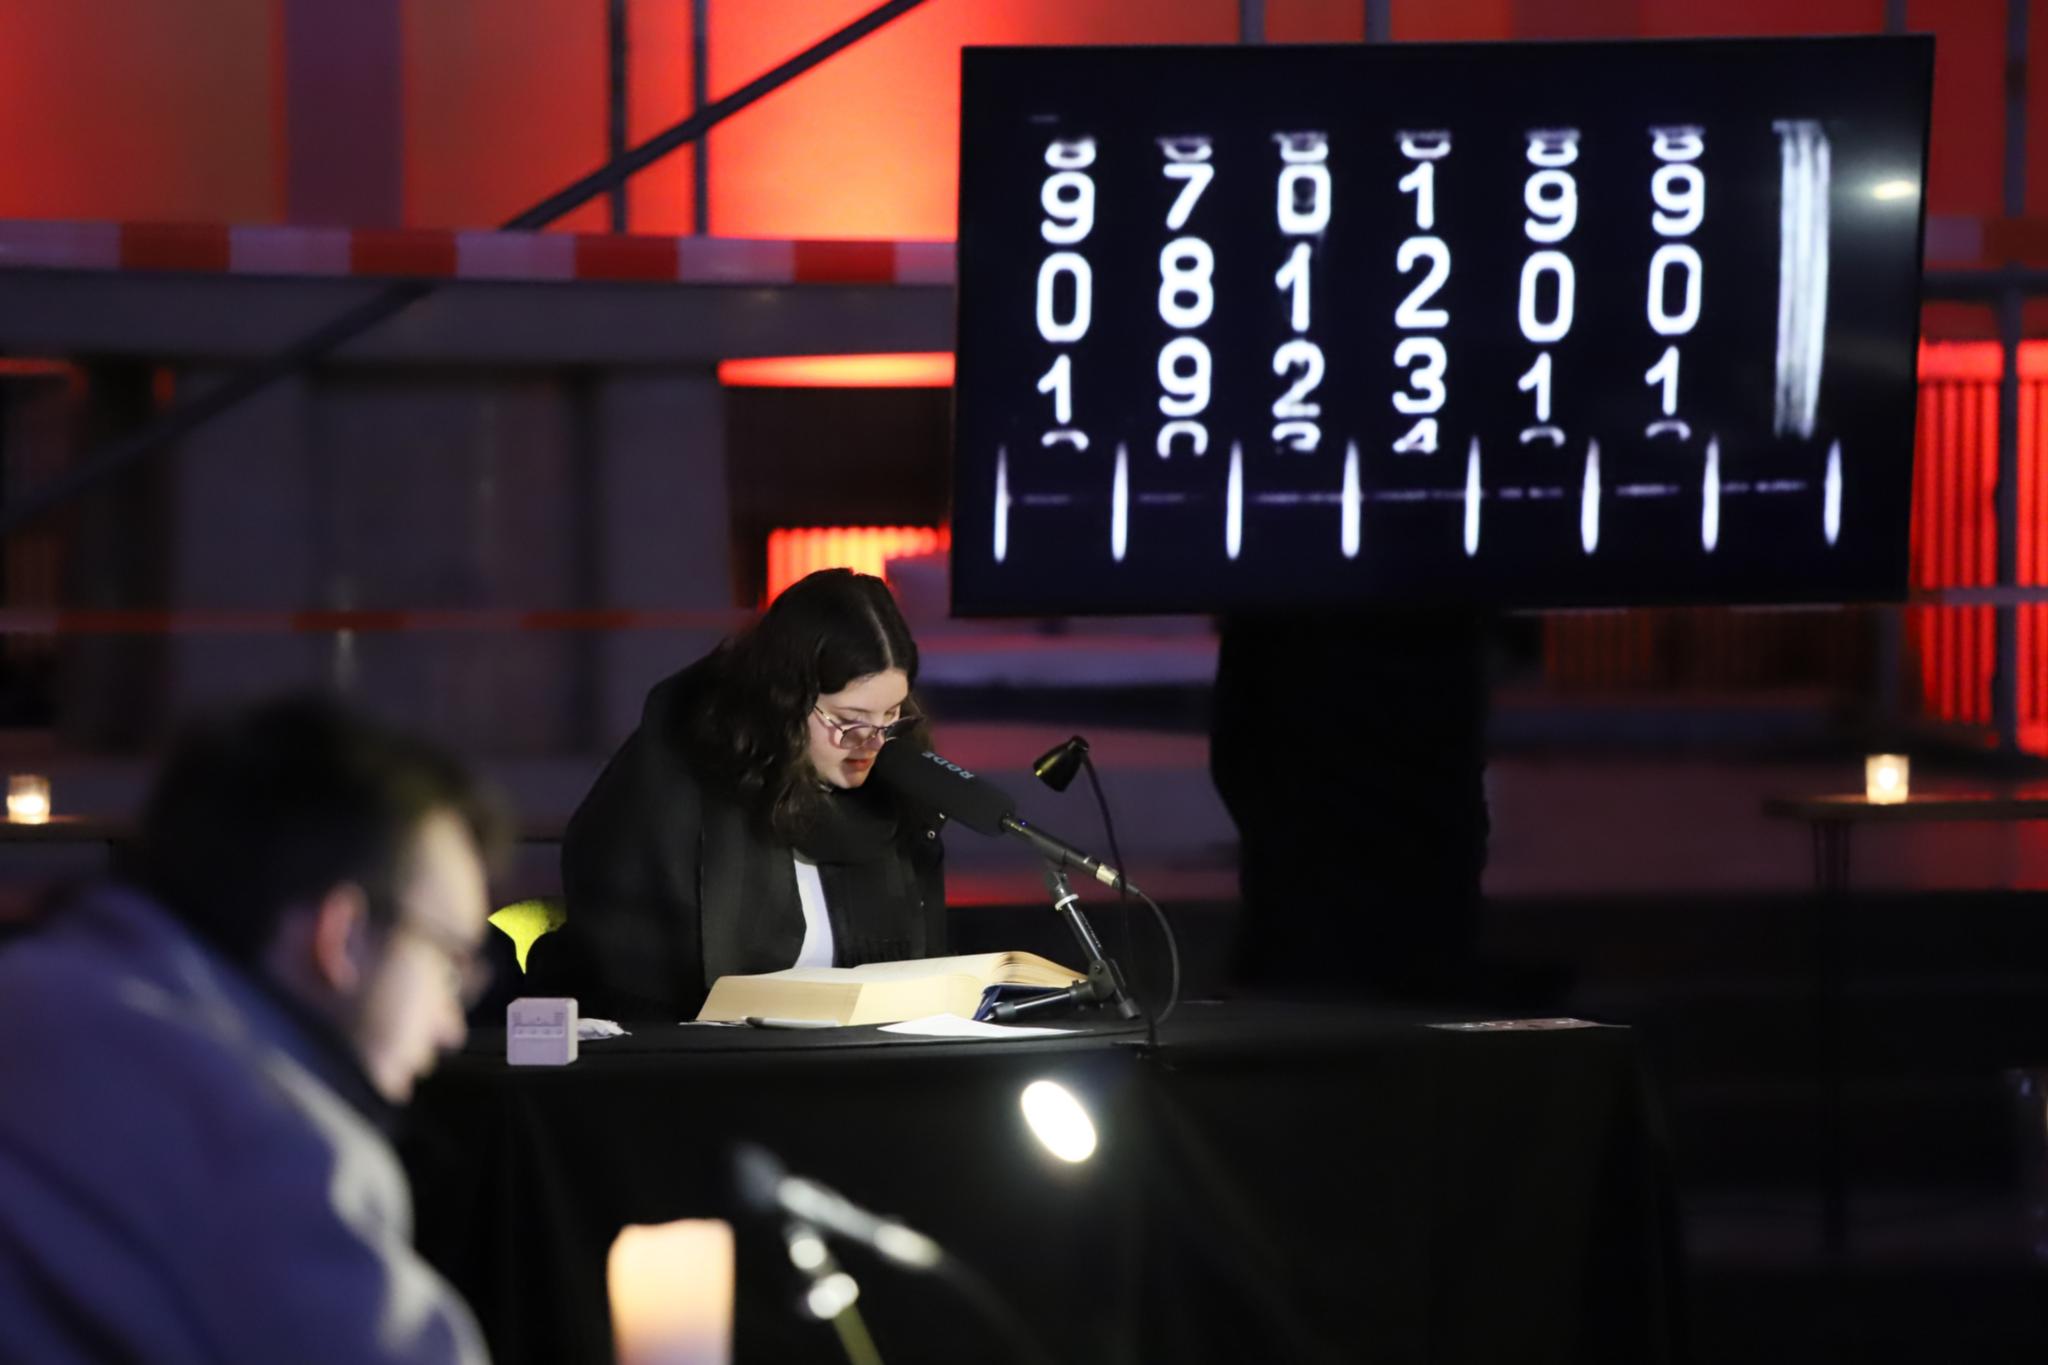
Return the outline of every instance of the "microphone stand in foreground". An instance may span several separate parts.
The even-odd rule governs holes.
[[[805,1311],[833,1326],[850,1365],[881,1365],[881,1357],[857,1307],[859,1287],[831,1253],[826,1237],[841,1238],[867,1249],[889,1265],[946,1281],[999,1332],[1012,1355],[1024,1365],[1052,1365],[1052,1358],[1019,1316],[986,1279],[942,1249],[938,1243],[894,1218],[877,1215],[855,1204],[827,1185],[791,1174],[768,1148],[741,1142],[734,1152],[734,1172],[741,1207],[779,1220],[791,1264],[806,1278]]]
[[[999,1022],[1012,1022],[1027,1014],[1034,1014],[1061,1006],[1112,1003],[1121,1019],[1134,1019],[1141,1015],[1116,964],[1106,957],[1101,944],[1088,921],[1061,865],[1049,861],[1044,876],[1054,900],[1054,909],[1066,920],[1081,948],[1088,965],[1088,977],[1062,989],[994,1006],[989,1017]]]

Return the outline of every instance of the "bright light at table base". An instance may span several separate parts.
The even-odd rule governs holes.
[[[658,1225],[628,1225],[613,1243],[607,1265],[617,1362],[621,1365],[730,1365],[735,1293],[735,1258],[732,1226],[721,1220],[684,1220]]]
[[[1033,1134],[1053,1156],[1070,1163],[1080,1163],[1092,1156],[1097,1146],[1097,1133],[1091,1118],[1076,1096],[1064,1086],[1050,1080],[1038,1080],[1027,1086],[1021,1094],[1021,1106],[1026,1122]]]
[[[1866,757],[1866,799],[1873,804],[1901,804],[1908,800],[1910,766],[1908,757],[1896,754],[1879,754]]]

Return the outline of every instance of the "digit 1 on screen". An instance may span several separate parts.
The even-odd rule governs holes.
[[[1160,280],[1157,299],[1161,320],[1177,333],[1164,343],[1157,358],[1158,408],[1168,420],[1159,427],[1154,449],[1161,459],[1171,459],[1178,444],[1196,457],[1207,453],[1210,432],[1199,419],[1211,402],[1213,365],[1209,346],[1195,332],[1208,322],[1214,310],[1214,253],[1207,240],[1187,230],[1215,173],[1210,139],[1198,135],[1158,139],[1163,159],[1161,174],[1174,190],[1163,219],[1166,231],[1176,234],[1162,248],[1159,258]]]
[[[1577,129],[1536,129],[1525,133],[1526,159],[1532,168],[1524,183],[1524,235],[1538,247],[1525,258],[1520,275],[1517,315],[1520,331],[1526,340],[1544,349],[1565,339],[1573,326],[1576,288],[1575,264],[1564,247],[1578,224],[1577,178],[1571,169],[1580,155]],[[1518,391],[1531,395],[1534,421],[1519,432],[1518,442],[1525,445],[1540,440],[1561,448],[1566,434],[1552,420],[1554,405],[1554,364],[1552,351],[1539,348],[1529,368],[1517,380]]]
[[[1325,374],[1325,358],[1321,346],[1308,336],[1313,319],[1313,283],[1317,253],[1331,218],[1332,200],[1328,137],[1322,132],[1275,133],[1280,163],[1276,186],[1276,225],[1284,239],[1294,239],[1274,277],[1293,336],[1275,348],[1271,372],[1288,385],[1272,404],[1272,440],[1279,449],[1312,454],[1321,443],[1320,404],[1309,400]]]
[[[1449,279],[1452,253],[1442,237],[1437,235],[1437,168],[1453,148],[1448,130],[1398,133],[1399,149],[1410,165],[1396,184],[1399,194],[1412,197],[1415,233],[1402,240],[1396,251],[1396,268],[1403,276],[1421,274],[1394,311],[1395,327],[1409,333],[1440,330],[1449,324],[1449,310],[1430,304]],[[1404,381],[1391,396],[1397,413],[1417,418],[1391,446],[1395,453],[1435,454],[1440,441],[1438,414],[1446,402],[1447,347],[1436,336],[1404,335],[1397,343],[1393,360]]]
[[[1051,346],[1064,347],[1083,340],[1092,322],[1092,271],[1088,258],[1077,249],[1089,236],[1095,224],[1095,183],[1089,172],[1097,157],[1093,138],[1053,139],[1047,146],[1043,158],[1049,171],[1040,189],[1040,236],[1055,249],[1042,260],[1037,277],[1035,316],[1039,336]],[[1050,399],[1053,425],[1040,434],[1042,448],[1064,445],[1084,452],[1089,446],[1087,434],[1074,425],[1074,370],[1071,351],[1059,350],[1037,382],[1036,391]]]

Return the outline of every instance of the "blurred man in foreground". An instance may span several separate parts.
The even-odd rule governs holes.
[[[384,1130],[441,1050],[459,1045],[487,910],[485,856],[497,841],[497,819],[458,764],[434,748],[310,698],[270,704],[193,731],[170,757],[150,798],[121,882],[88,893],[0,952],[0,1359],[25,1361],[482,1362],[486,1353],[468,1307],[412,1250],[410,1193]]]

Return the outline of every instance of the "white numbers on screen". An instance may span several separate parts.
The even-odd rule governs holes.
[[[1694,127],[1652,128],[1653,153],[1660,161],[1670,163],[1697,161],[1704,151],[1702,131]]]
[[[1578,156],[1579,131],[1575,129],[1538,129],[1527,133],[1527,159],[1533,165],[1546,168],[1559,168],[1574,165]]]
[[[1525,134],[1525,157],[1532,169],[1523,186],[1524,235],[1538,247],[1525,258],[1520,273],[1517,309],[1518,326],[1526,341],[1543,348],[1565,340],[1574,324],[1576,300],[1576,269],[1564,246],[1578,224],[1579,202],[1576,175],[1569,169],[1578,161],[1580,136],[1576,129],[1532,129]],[[1561,446],[1564,432],[1550,423],[1554,403],[1552,353],[1541,349],[1516,384],[1519,391],[1532,395],[1534,424],[1523,429],[1518,439],[1523,445],[1540,438]]]
[[[1703,131],[1696,127],[1651,128],[1652,150],[1659,163],[1650,180],[1652,230],[1664,240],[1652,254],[1646,275],[1645,314],[1651,331],[1661,338],[1683,338],[1697,327],[1703,306],[1703,261],[1697,246],[1689,240],[1703,223],[1707,199],[1707,179],[1700,162],[1705,150]],[[1644,383],[1655,390],[1660,418],[1647,423],[1645,436],[1673,435],[1689,440],[1691,426],[1678,417],[1681,395],[1682,349],[1673,339],[1644,373]]]
[[[1451,135],[1446,131],[1428,131],[1424,132],[1410,132],[1401,134],[1399,143],[1401,154],[1412,160],[1436,160],[1446,156],[1451,149]]]
[[[1576,181],[1572,175],[1562,170],[1540,170],[1529,177],[1525,185],[1524,202],[1530,216],[1525,225],[1526,234],[1535,242],[1550,244],[1561,242],[1575,227],[1577,219]]]
[[[1047,217],[1041,225],[1041,233],[1046,241],[1061,245],[1073,245],[1087,236],[1094,225],[1094,183],[1091,177],[1078,171],[1061,171],[1047,178],[1041,192],[1041,205]]]
[[[1414,286],[1396,309],[1395,326],[1406,329],[1433,329],[1445,327],[1450,317],[1446,309],[1425,306],[1441,289],[1449,277],[1451,262],[1449,247],[1439,238],[1430,236],[1410,237],[1401,243],[1397,251],[1397,269],[1404,275],[1411,273],[1422,262],[1428,267],[1423,279]]]
[[[1297,332],[1306,332],[1310,322],[1310,276],[1311,248],[1309,243],[1303,242],[1295,245],[1284,264],[1275,276],[1275,286],[1288,296],[1289,320],[1291,328]]]
[[[1297,238],[1274,277],[1275,288],[1283,297],[1288,329],[1297,335],[1279,345],[1272,358],[1272,374],[1289,384],[1271,405],[1272,439],[1276,447],[1299,453],[1313,453],[1321,442],[1320,405],[1306,400],[1323,379],[1326,364],[1321,346],[1306,336],[1312,321],[1312,287],[1322,235],[1329,226],[1332,210],[1332,178],[1327,164],[1330,152],[1328,137],[1319,131],[1274,134],[1280,162],[1275,185],[1275,223],[1283,237]]]
[[[1674,343],[1667,346],[1659,360],[1645,373],[1644,380],[1646,384],[1660,387],[1660,409],[1665,416],[1674,416],[1676,412],[1679,374],[1679,349]]]
[[[1412,198],[1414,234],[1400,241],[1396,251],[1395,269],[1405,278],[1420,272],[1394,310],[1394,327],[1408,333],[1436,331],[1449,326],[1449,309],[1431,304],[1450,280],[1452,261],[1449,245],[1435,233],[1438,222],[1438,163],[1452,151],[1451,134],[1441,131],[1399,133],[1397,145],[1409,164],[1396,183],[1397,194]],[[1435,454],[1439,445],[1439,413],[1447,399],[1448,348],[1439,337],[1406,335],[1397,342],[1393,358],[1400,382],[1390,397],[1396,413],[1417,418],[1391,445],[1395,453]]]
[[[1207,345],[1196,337],[1182,336],[1172,339],[1161,351],[1157,365],[1159,383],[1165,392],[1159,403],[1160,410],[1170,416],[1191,417],[1204,411],[1209,404],[1211,387],[1211,357]]]
[[[1518,380],[1517,387],[1520,392],[1534,392],[1535,418],[1540,423],[1547,423],[1550,417],[1551,407],[1550,385],[1551,381],[1551,357],[1548,351],[1539,353],[1535,362]]]
[[[1209,163],[1211,148],[1207,142],[1199,139],[1182,142],[1168,139],[1161,143],[1166,160],[1163,173],[1168,179],[1181,182],[1181,187],[1167,213],[1166,224],[1169,230],[1178,231],[1185,226],[1202,194],[1214,177],[1214,167]]]
[[[1418,162],[1412,171],[1397,182],[1399,190],[1416,195],[1415,223],[1423,231],[1433,230],[1435,223],[1434,192],[1434,162],[1425,160]]]
[[[1652,226],[1661,236],[1682,237],[1691,234],[1703,219],[1705,199],[1705,179],[1699,167],[1689,164],[1667,164],[1657,170],[1652,177],[1652,195],[1659,211],[1652,214]]]
[[[1064,426],[1072,421],[1072,389],[1071,384],[1072,368],[1070,355],[1062,353],[1056,358],[1051,367],[1040,379],[1036,389],[1039,393],[1052,395],[1054,403],[1054,421]]]
[[[1414,423],[1406,433],[1393,444],[1393,450],[1398,453],[1434,453],[1438,447],[1439,432],[1438,419],[1428,416]]]
[[[1199,237],[1183,236],[1172,241],[1162,250],[1160,258],[1161,283],[1157,297],[1161,318],[1176,329],[1196,328],[1208,321],[1214,306],[1213,276],[1214,260],[1212,249]]]
[[[1650,325],[1661,336],[1677,336],[1690,332],[1698,321],[1701,302],[1701,260],[1696,248],[1684,243],[1666,243],[1656,250],[1650,263],[1647,308]],[[1674,266],[1680,273],[1677,289],[1680,301],[1676,313],[1669,308],[1673,285],[1671,276]]]
[[[1393,396],[1394,408],[1403,414],[1416,415],[1435,413],[1441,409],[1447,396],[1443,380],[1448,360],[1445,344],[1437,337],[1411,337],[1402,340],[1395,349],[1395,365],[1406,371],[1407,388],[1414,392],[1398,391]]]
[[[1569,332],[1573,321],[1575,301],[1575,272],[1571,259],[1559,250],[1543,250],[1531,254],[1524,262],[1519,297],[1518,318],[1522,334],[1532,343],[1547,344],[1562,340]],[[1548,317],[1544,317],[1546,293]]]
[[[1049,144],[1044,158],[1047,165],[1061,169],[1084,169],[1093,165],[1096,158],[1096,146],[1093,138],[1080,138],[1065,140],[1056,139]]]
[[[1320,234],[1327,226],[1330,218],[1331,180],[1326,165],[1285,165],[1280,175],[1277,192],[1277,218],[1282,232],[1292,235]]]
[[[1161,427],[1157,440],[1157,453],[1163,457],[1171,457],[1173,444],[1178,438],[1187,437],[1190,453],[1197,456],[1205,455],[1208,447],[1208,435],[1206,426],[1199,422],[1187,420],[1177,420],[1166,423]]]
[[[1213,361],[1208,342],[1192,333],[1210,320],[1215,308],[1214,252],[1205,238],[1185,232],[1214,177],[1213,146],[1205,136],[1160,138],[1161,174],[1176,189],[1163,217],[1166,230],[1177,234],[1160,249],[1157,309],[1163,323],[1178,334],[1168,339],[1157,354],[1158,411],[1167,418],[1155,435],[1155,454],[1170,459],[1179,447],[1197,456],[1205,454],[1210,440],[1206,425],[1193,419],[1208,410],[1212,397]]]
[[[1052,139],[1045,148],[1044,161],[1050,172],[1040,186],[1041,238],[1057,248],[1075,248],[1088,238],[1096,222],[1096,186],[1088,171],[1096,161],[1096,142],[1085,138]],[[1084,339],[1092,321],[1093,276],[1089,260],[1076,249],[1052,250],[1041,262],[1036,281],[1035,320],[1041,339],[1052,346],[1066,346]],[[1084,451],[1089,447],[1087,434],[1074,427],[1074,370],[1071,352],[1060,351],[1037,383],[1037,392],[1051,398],[1053,426],[1040,434],[1040,445],[1046,448],[1062,445]]]
[[[1092,318],[1092,271],[1086,258],[1075,252],[1061,251],[1050,254],[1041,265],[1038,277],[1036,317],[1040,334],[1046,341],[1058,344],[1076,342],[1086,335]],[[1064,319],[1061,315],[1059,296],[1062,292],[1068,294]],[[1066,291],[1059,288],[1063,279],[1069,283]]]
[[[1297,339],[1285,343],[1276,350],[1272,365],[1275,376],[1286,377],[1296,369],[1302,372],[1281,398],[1273,404],[1273,416],[1283,418],[1315,418],[1320,416],[1320,405],[1304,401],[1311,392],[1321,384],[1326,364],[1321,348],[1312,341]]]

